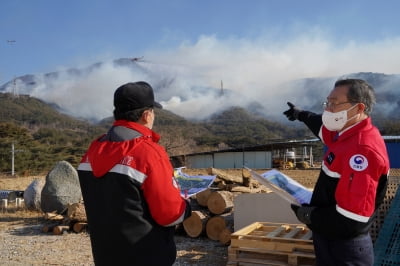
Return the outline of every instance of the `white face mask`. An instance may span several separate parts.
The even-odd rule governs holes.
[[[355,115],[348,119],[347,116],[347,112],[353,108],[358,105],[355,105],[349,108],[349,109],[338,112],[335,113],[324,110],[324,111],[322,115],[322,120],[323,124],[328,130],[333,131],[340,131],[345,125],[349,120],[353,119],[357,116]]]

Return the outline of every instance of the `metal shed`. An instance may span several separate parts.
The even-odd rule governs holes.
[[[272,141],[267,144],[250,147],[245,147],[241,148],[206,152],[183,155],[171,157],[175,167],[185,166],[191,168],[206,168],[211,167],[223,169],[234,168],[241,168],[244,166],[257,169],[268,168],[274,168],[273,162],[275,158],[292,159],[299,161],[309,161],[311,166],[313,165],[314,156],[313,153],[317,153],[316,161],[322,161],[323,146],[319,139],[313,138],[314,139],[292,140],[284,140]],[[400,136],[383,136],[387,147],[391,168],[400,168]]]
[[[297,154],[292,159],[296,160],[296,157],[302,160],[307,159],[312,159],[312,146],[318,145],[320,142],[316,139],[309,139],[307,140],[287,140],[273,141],[267,144],[250,147],[245,147],[238,149],[232,149],[215,151],[209,152],[197,153],[180,156],[179,162],[185,164],[180,166],[185,166],[189,168],[205,168],[212,167],[222,169],[228,169],[241,168],[245,166],[256,169],[271,168],[273,167],[273,159],[277,157],[282,157],[283,159],[290,149],[290,153]],[[304,154],[304,151],[307,151],[307,147],[310,148],[310,152]],[[178,161],[177,159],[172,157],[173,161]]]

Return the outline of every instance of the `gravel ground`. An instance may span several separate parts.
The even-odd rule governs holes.
[[[62,235],[54,235],[51,233],[43,233],[42,230],[45,221],[42,213],[29,211],[25,209],[21,210],[10,209],[6,211],[0,209],[0,265],[94,265],[92,257],[90,241],[88,233],[79,233],[69,232]],[[175,238],[177,247],[177,258],[174,265],[226,265],[227,261],[227,247],[216,241],[211,240],[206,237],[193,238],[177,233]],[[6,177],[0,176],[0,189],[24,190],[34,179],[41,178],[45,176],[13,177]]]
[[[87,233],[79,233],[69,232],[62,235],[54,235],[50,233],[43,233],[42,228],[44,224],[43,214],[36,212],[30,212],[26,210],[22,210],[3,212],[5,211],[0,209],[0,265],[93,265],[90,243],[89,237]],[[210,240],[206,237],[198,238],[191,238],[185,235],[176,234],[177,253],[177,259],[175,265],[226,265],[227,261],[227,251],[228,247],[221,244],[217,241]],[[14,177],[0,176],[0,189],[24,190],[34,179],[41,178],[45,176]],[[318,171],[293,170],[288,172],[289,176],[311,177],[311,181],[314,181]],[[207,169],[184,169],[189,174],[207,174]],[[230,174],[241,175],[241,169],[230,170]]]
[[[0,261],[2,265],[94,265],[92,257],[89,235],[85,232],[81,233],[67,232],[62,235],[57,235],[42,232],[44,221],[38,213],[33,213],[25,211],[18,211],[11,213],[5,213],[0,211]],[[178,255],[175,265],[226,265],[227,259],[227,247],[216,241],[211,240],[205,237],[199,238],[191,238],[187,236],[180,235],[176,235],[176,240]]]

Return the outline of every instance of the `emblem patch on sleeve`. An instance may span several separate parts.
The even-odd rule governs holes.
[[[331,152],[327,155],[326,160],[329,165],[331,165],[335,158],[335,155]]]
[[[360,154],[356,154],[351,157],[349,161],[349,164],[352,169],[356,171],[361,171],[365,170],[368,166],[368,161],[366,157]]]

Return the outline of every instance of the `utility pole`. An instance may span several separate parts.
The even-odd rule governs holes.
[[[14,142],[12,142],[11,145],[11,175],[13,176],[15,175],[14,164],[15,158],[14,160],[15,156],[16,151],[17,152],[21,152],[24,150],[15,150]]]
[[[18,90],[17,84],[16,77],[14,77],[13,82],[13,90],[12,94],[14,98],[18,98],[19,95]]]
[[[12,153],[11,164],[11,175],[14,176],[15,174],[14,167],[14,163],[15,151],[14,142],[12,142],[11,153]]]
[[[14,142],[12,142],[11,151],[12,155],[11,162],[11,175],[14,176],[14,159],[15,155]]]

